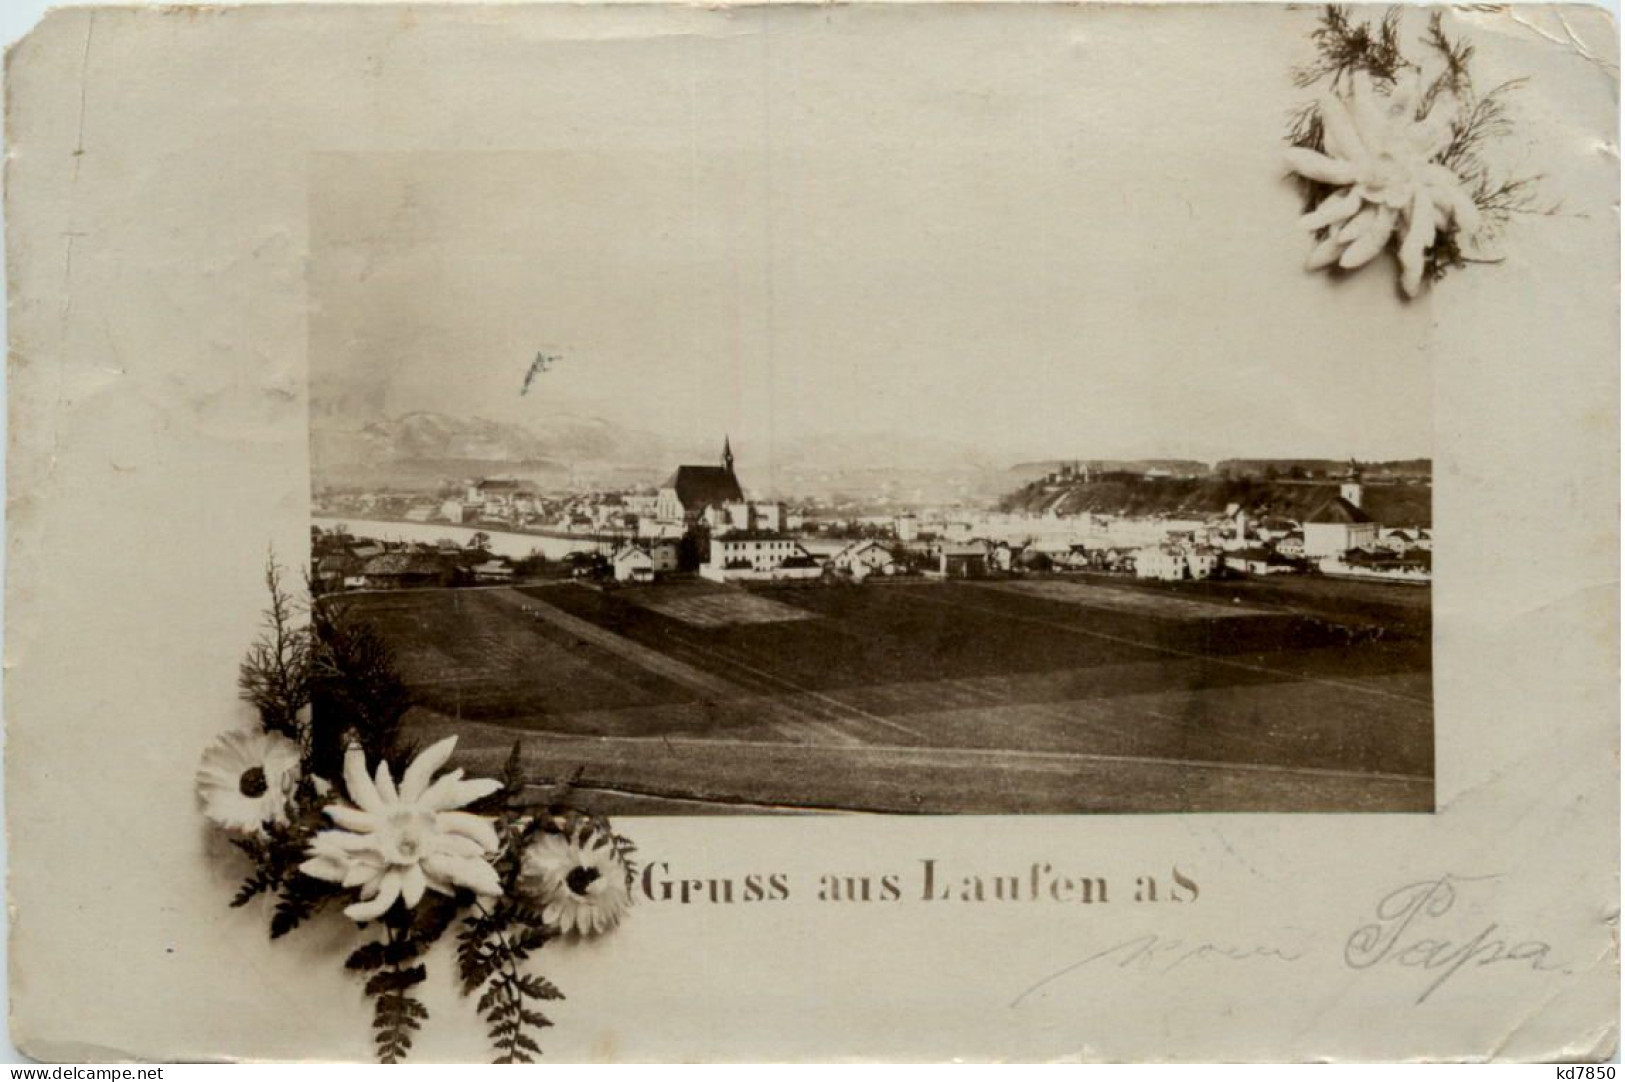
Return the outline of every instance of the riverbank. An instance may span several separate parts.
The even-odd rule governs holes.
[[[312,525],[330,531],[342,525],[351,535],[385,541],[402,541],[432,544],[449,538],[465,548],[476,534],[483,534],[490,540],[486,548],[494,554],[520,560],[538,551],[550,560],[561,559],[573,552],[607,551],[619,543],[619,539],[606,535],[572,535],[504,530],[487,525],[465,526],[446,523],[423,523],[391,519],[377,519],[354,516],[312,516]]]

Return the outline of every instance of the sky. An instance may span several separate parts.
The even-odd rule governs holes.
[[[1280,162],[1287,111],[1305,97],[1289,83],[1290,66],[1307,58],[1313,9],[1260,11],[1252,20],[1047,8],[995,20],[976,8],[928,22],[893,12],[778,11],[729,35],[626,42],[613,66],[563,49],[553,54],[534,130],[487,152],[321,154],[311,167],[311,366],[316,405],[342,401],[341,424],[422,409],[546,425],[551,416],[589,416],[705,446],[723,432],[770,459],[828,434],[874,434],[979,448],[991,457],[1411,457],[1431,454],[1432,375],[1433,298],[1402,304],[1389,260],[1340,281],[1301,268],[1310,242],[1293,224],[1302,205]],[[521,395],[525,374],[538,351],[559,358]]]

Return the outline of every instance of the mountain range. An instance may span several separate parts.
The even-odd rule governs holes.
[[[421,411],[355,425],[319,413],[311,423],[312,480],[318,489],[435,490],[448,482],[475,476],[519,476],[545,490],[658,485],[679,463],[712,463],[720,456],[720,441],[698,444],[624,426],[602,418],[562,414],[523,423]],[[766,448],[734,444],[741,482],[754,495],[827,500],[877,507],[912,504],[978,502],[1003,496],[1076,460],[1025,461],[1012,465],[986,450],[957,443],[950,437],[925,437],[888,431],[825,433],[795,437]],[[1223,470],[1192,459],[1147,459],[1084,460],[1094,471],[1165,471],[1183,477],[1207,477]],[[1260,471],[1271,461],[1282,467],[1322,460],[1229,460],[1219,467],[1243,464]],[[1422,461],[1395,472],[1426,472],[1426,459]]]

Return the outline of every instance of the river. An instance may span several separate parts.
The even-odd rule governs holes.
[[[486,526],[472,527],[442,523],[420,523],[370,520],[354,517],[337,518],[312,517],[311,524],[329,531],[342,524],[352,536],[376,539],[434,543],[449,538],[464,547],[476,533],[483,533],[490,539],[488,548],[492,553],[512,559],[522,559],[538,549],[550,560],[561,559],[571,552],[600,550],[601,543],[591,537],[562,537],[506,532]],[[606,542],[601,544],[606,550],[610,545]]]

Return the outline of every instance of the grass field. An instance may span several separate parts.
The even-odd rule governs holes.
[[[1152,586],[1114,581],[1051,578],[972,583],[892,582],[858,586],[730,587],[691,581],[607,591],[576,584],[353,595],[390,641],[417,703],[410,722],[427,736],[456,730],[468,765],[493,770],[518,735],[538,786],[574,776],[607,812],[826,808],[947,813],[1226,810],[1429,810],[1432,803],[1431,633],[1426,589],[1305,580]]]

